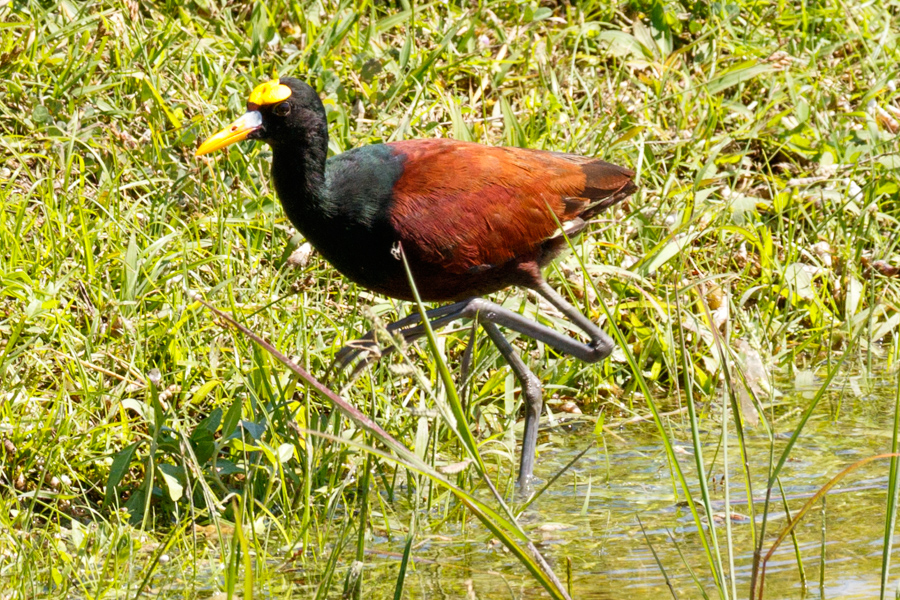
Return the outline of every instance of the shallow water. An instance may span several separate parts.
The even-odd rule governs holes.
[[[652,422],[619,428],[598,443],[521,517],[520,521],[564,583],[570,560],[572,598],[650,600],[672,597],[663,570],[679,598],[688,598],[719,597],[694,521],[679,488],[677,496],[663,446]],[[790,537],[767,564],[765,598],[870,598],[878,596],[889,461],[871,463],[850,475],[827,496],[824,517],[820,500],[796,528],[806,579],[803,585]],[[890,451],[897,374],[876,378],[846,378],[822,399],[783,468],[781,479],[792,515],[817,491],[844,468],[865,457]],[[423,514],[405,585],[404,598],[547,598],[523,567],[472,518],[464,531],[456,518],[437,527],[442,511],[435,508],[432,522]],[[403,531],[387,538],[377,500],[372,502],[371,524],[376,536],[367,543],[363,597],[392,598],[404,543]],[[536,477],[551,477],[593,440],[593,424],[586,420],[542,430]],[[220,597],[222,567],[207,567],[186,573],[182,565],[161,568],[154,590],[187,597]],[[307,574],[300,566],[286,574],[274,560],[266,580],[257,582],[257,594],[263,597],[310,597],[320,576],[315,567]],[[705,462],[716,514],[725,513],[724,472],[718,417],[702,421]],[[808,390],[797,391],[791,382],[780,385],[783,395],[769,414],[775,419],[777,457],[812,397]],[[761,426],[747,429],[749,461],[758,523],[762,520],[764,485],[770,462],[770,443]],[[748,598],[752,564],[752,534],[749,519],[732,521],[736,598]],[[676,455],[698,502],[697,477],[686,414],[667,418],[666,425],[678,441]],[[731,512],[750,515],[737,441],[731,428],[728,448]],[[781,498],[776,494],[769,508],[764,553],[787,522]],[[338,598],[354,549],[346,548],[329,597]],[[726,527],[721,519],[716,521],[717,538],[725,572],[729,573]],[[390,507],[394,523],[407,524],[409,516],[399,501]],[[897,567],[900,557],[895,550],[888,594],[898,586]],[[173,571],[179,571],[175,580],[192,579],[189,590],[173,580]]]
[[[680,598],[702,597],[685,561],[710,597],[718,596],[694,521],[680,494],[677,499],[663,446],[651,423],[622,429],[589,452],[539,500],[520,519],[564,582],[567,559],[571,561],[573,599],[629,598],[633,600],[671,597],[663,571]],[[766,598],[869,598],[878,597],[889,460],[872,463],[851,474],[826,497],[824,517],[820,500],[796,529],[807,581],[803,586],[790,537],[783,542],[768,564],[765,582]],[[781,479],[792,515],[831,478],[859,459],[890,451],[896,381],[889,376],[879,381],[854,380],[855,393],[846,380],[823,398],[783,468]],[[471,588],[478,598],[519,598],[544,597],[528,579],[522,567],[502,548],[485,543],[484,534],[467,543],[456,541],[454,532],[445,532],[450,541],[431,540],[414,554],[420,561],[405,585],[410,598],[464,597]],[[585,424],[554,429],[544,434],[536,476],[548,477],[559,470],[592,440],[592,426]],[[758,524],[762,518],[770,444],[761,426],[748,429],[748,451]],[[752,564],[752,534],[749,519],[731,522],[737,597],[748,597]],[[710,488],[716,513],[724,513],[725,501],[720,431],[714,428],[704,432],[704,455],[707,472],[715,454]],[[776,454],[783,448],[801,413],[810,403],[808,391],[785,394],[773,414],[789,416],[776,423]],[[728,451],[731,511],[749,516],[739,448],[731,430]],[[698,500],[697,478],[686,416],[667,421],[680,443],[677,458]],[[769,511],[764,553],[787,522],[780,496],[774,495]],[[729,573],[726,526],[720,519],[715,527],[725,571]],[[373,573],[397,574],[397,558],[373,558]],[[403,552],[400,543],[381,542],[369,546],[375,551]],[[897,586],[898,576],[890,579],[889,591]],[[824,532],[824,569],[821,573]]]

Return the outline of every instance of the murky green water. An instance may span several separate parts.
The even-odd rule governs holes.
[[[691,514],[676,494],[665,453],[654,426],[644,423],[623,428],[590,451],[540,499],[520,519],[564,582],[570,560],[573,599],[655,599],[672,597],[663,574],[663,568],[679,598],[701,598],[700,585],[712,599],[719,596]],[[878,596],[889,461],[879,461],[850,474],[827,498],[824,519],[820,501],[798,527],[797,534],[807,581],[804,588],[790,538],[785,541],[767,566],[766,598],[870,598]],[[878,379],[844,379],[820,403],[783,470],[782,481],[792,515],[831,478],[858,459],[889,452],[897,374]],[[525,569],[475,522],[464,532],[457,523],[437,529],[423,516],[405,588],[405,598],[540,598],[548,596],[532,582]],[[392,598],[405,538],[401,531],[390,540],[385,536],[377,502],[371,520],[376,537],[369,542],[365,568],[364,598]],[[549,478],[592,441],[592,423],[568,424],[542,433],[537,476]],[[748,598],[753,548],[750,521],[731,522],[737,597]],[[717,513],[725,512],[723,455],[716,420],[706,418],[703,443]],[[749,460],[759,522],[771,448],[761,426],[749,430]],[[265,597],[308,597],[319,574],[304,575],[302,568],[286,575],[277,575],[273,564],[272,578],[259,590]],[[791,392],[771,412],[777,419],[777,454],[783,447],[804,408],[808,407],[810,393]],[[732,511],[741,515],[749,515],[738,447],[732,430],[728,452]],[[686,414],[666,420],[679,443],[677,456],[689,482],[696,487],[697,479]],[[778,495],[769,509],[765,551],[787,522]],[[715,526],[725,571],[729,573],[726,526],[720,519]],[[330,597],[338,597],[347,564],[341,564]],[[403,507],[394,506],[396,523],[406,523]],[[892,590],[898,585],[897,566],[888,588]],[[353,553],[351,548],[342,555],[349,562]],[[900,555],[895,551],[894,564],[900,564]],[[216,574],[205,573],[212,584]]]
[[[686,563],[711,598],[718,595],[691,514],[676,498],[666,455],[653,425],[646,424],[618,430],[621,440],[607,435],[605,452],[601,446],[589,452],[557,485],[528,510],[522,520],[562,578],[566,577],[566,559],[571,560],[573,598],[597,599],[626,597],[632,600],[671,597],[663,574],[651,551],[650,543],[680,598],[702,597]],[[782,544],[767,566],[766,598],[870,598],[878,596],[889,461],[879,461],[852,473],[827,498],[823,521],[821,501],[796,529],[807,581],[804,589],[790,538]],[[783,470],[782,481],[792,515],[832,477],[857,460],[889,451],[896,383],[887,376],[878,382],[846,379],[820,403]],[[417,558],[425,559],[406,580],[410,598],[464,597],[470,588],[478,598],[542,598],[519,565],[501,548],[478,542],[460,543],[453,532],[447,532],[448,540],[432,539],[417,550]],[[548,432],[538,463],[538,476],[548,477],[560,469],[590,441],[592,427],[575,425]],[[737,597],[748,597],[753,547],[750,521],[732,521]],[[749,430],[749,455],[758,522],[761,518],[770,446],[761,427]],[[728,452],[732,511],[741,515],[749,515],[738,446],[732,431]],[[779,452],[800,416],[795,409],[808,407],[809,399],[799,392],[786,395],[774,414],[789,415],[777,423]],[[689,482],[698,482],[685,416],[669,420],[681,446],[678,458]],[[766,551],[786,523],[783,505],[778,496],[769,510]],[[723,462],[721,448],[711,469],[716,512],[724,512]],[[708,430],[704,438],[707,471],[720,443],[720,430]],[[726,528],[721,520],[716,524],[721,556],[729,573]],[[395,574],[397,559],[373,559],[373,568]],[[373,544],[376,549],[401,553],[400,543]],[[821,574],[823,527],[824,533],[825,571]],[[894,576],[889,587],[898,585]]]

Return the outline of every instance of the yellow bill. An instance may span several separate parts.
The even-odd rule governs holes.
[[[207,139],[195,152],[195,156],[201,156],[222,148],[245,139],[253,132],[259,129],[262,125],[262,114],[256,110],[247,112],[227,127]]]

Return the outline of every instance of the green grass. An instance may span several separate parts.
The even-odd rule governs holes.
[[[892,3],[527,2],[429,3],[351,1],[232,3],[197,0],[190,2],[12,2],[0,6],[0,350],[0,563],[1,597],[126,597],[165,586],[158,573],[177,573],[186,595],[274,590],[295,569],[304,572],[301,596],[340,596],[353,560],[366,562],[367,530],[356,526],[360,512],[414,556],[418,534],[455,530],[463,540],[492,537],[432,471],[468,458],[476,464],[445,479],[498,512],[495,522],[519,528],[499,507],[479,475],[478,458],[511,507],[516,448],[510,444],[519,408],[514,379],[481,332],[468,385],[457,378],[467,327],[392,356],[351,382],[342,377],[328,383],[416,454],[421,471],[366,451],[377,443],[247,338],[233,331],[194,300],[194,293],[227,312],[321,379],[339,347],[371,328],[418,309],[372,295],[340,278],[316,253],[297,266],[286,259],[301,242],[284,217],[269,180],[266,147],[243,145],[206,160],[192,157],[198,141],[238,114],[253,86],[275,74],[300,76],[315,86],[326,102],[333,152],[382,141],[436,136],[595,155],[635,169],[641,190],[627,203],[604,215],[549,272],[549,279],[615,336],[621,348],[602,365],[584,365],[523,338],[515,342],[543,382],[552,413],[570,399],[608,428],[634,415],[653,419],[670,465],[673,495],[689,502],[704,560],[691,564],[712,598],[749,594],[731,586],[733,532],[701,526],[713,495],[700,473],[729,473],[733,486],[780,504],[777,479],[825,392],[822,381],[850,370],[897,372],[900,245],[897,6]],[[780,421],[789,410],[762,386],[743,393],[744,374],[721,366],[740,353],[741,343],[758,352],[768,373],[790,376],[810,371],[820,377],[802,420]],[[768,472],[745,468],[747,430],[771,440]],[[559,319],[521,291],[511,290],[497,300],[554,324]],[[464,412],[478,443],[477,452],[439,416],[445,405]],[[752,544],[765,550],[776,535],[771,525],[752,526]],[[675,445],[693,448],[693,465],[679,467]],[[891,540],[896,504],[885,518],[885,540]],[[704,446],[713,430],[727,454]],[[565,580],[562,558],[549,549],[557,575]],[[540,577],[522,565],[513,577]],[[760,410],[758,426],[747,413],[752,403]],[[457,380],[447,387],[442,362]]]

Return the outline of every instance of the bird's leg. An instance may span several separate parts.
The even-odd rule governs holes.
[[[584,343],[483,298],[476,297],[425,312],[432,328],[436,329],[459,319],[468,318],[477,320],[498,348],[519,380],[526,399],[526,420],[518,484],[524,489],[529,483],[532,476],[538,426],[542,405],[540,381],[527,368],[512,346],[497,329],[497,324],[542,342],[560,352],[590,363],[601,360],[610,354],[615,344],[610,337],[558,294],[541,278],[530,285],[591,338],[590,343]],[[388,326],[388,330],[400,334],[407,343],[424,336],[424,327],[418,315],[413,315]],[[353,347],[347,347],[340,351],[334,362],[342,369],[364,350]],[[364,339],[375,341],[371,331]]]
[[[481,325],[509,365],[521,385],[523,395],[525,399],[525,420],[517,484],[521,493],[530,491],[536,452],[536,446],[539,422],[543,404],[542,399],[542,385],[536,375],[529,370],[515,349],[491,321],[482,321]]]
[[[610,354],[614,346],[612,340],[598,327],[592,323],[551,289],[546,286],[552,295],[546,297],[567,316],[573,317],[577,315],[578,319],[571,319],[592,338],[590,343],[584,343],[483,298],[473,298],[466,302],[454,318],[478,318],[479,322],[487,321],[513,330],[550,346],[559,352],[570,355],[582,361],[592,363],[601,360]],[[544,291],[535,287],[536,291],[544,295]],[[451,319],[452,315],[447,315],[446,319]]]
[[[468,384],[468,379],[470,372],[473,356],[476,330],[478,325],[474,320],[470,329],[469,339],[460,361],[460,378],[464,390]]]
[[[577,356],[585,362],[596,362],[608,356],[614,348],[614,342],[605,332],[559,294],[541,277],[534,283],[532,288],[565,316],[574,324],[588,335],[591,339],[590,346],[594,351],[588,353],[588,356]]]
[[[472,300],[463,310],[467,313],[477,311],[475,316],[510,366],[520,383],[525,401],[525,420],[518,478],[517,483],[520,491],[528,491],[533,475],[539,421],[543,406],[541,382],[526,366],[514,348],[494,324],[500,324],[547,344],[559,351],[572,355],[586,362],[597,362],[610,354],[614,346],[612,339],[600,328],[564,299],[541,278],[532,287],[589,336],[592,341],[587,345],[488,301],[478,298]]]
[[[424,314],[435,330],[461,318],[476,318],[480,321],[489,321],[508,328],[549,345],[558,351],[590,363],[601,360],[610,354],[614,346],[612,339],[564,299],[541,279],[530,286],[545,298],[591,338],[591,342],[586,344],[538,323],[488,300],[477,297],[429,310]],[[333,367],[343,369],[361,354],[376,347],[374,329],[358,340],[340,350],[334,360]],[[406,342],[411,342],[425,335],[420,314],[414,314],[387,326],[387,332],[400,334]],[[393,350],[389,347],[382,350],[387,353]]]

